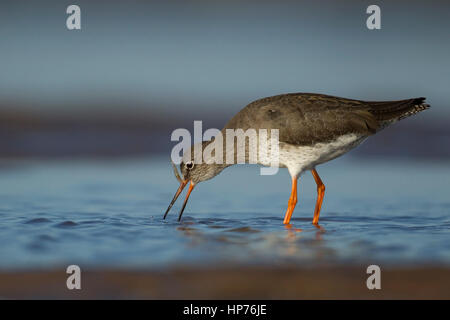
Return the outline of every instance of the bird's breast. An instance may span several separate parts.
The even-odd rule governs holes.
[[[280,142],[279,149],[279,161],[281,167],[287,167],[291,174],[292,175],[297,175],[306,170],[311,170],[317,165],[321,164],[336,158],[346,153],[357,146],[365,140],[368,137],[356,134],[346,134],[335,139],[329,142],[318,143],[311,146],[307,146],[297,145]]]

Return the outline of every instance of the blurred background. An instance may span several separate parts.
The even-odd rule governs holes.
[[[450,27],[450,4],[445,1],[376,1],[381,8],[382,30],[366,29],[366,9],[372,1],[169,1],[76,1],[81,8],[82,30],[69,31],[66,27],[66,8],[72,1],[2,1],[0,5],[0,158],[104,157],[168,154],[174,144],[170,140],[170,133],[176,128],[183,127],[192,130],[194,120],[204,120],[204,129],[211,127],[222,128],[228,119],[248,103],[259,98],[287,92],[315,92],[364,100],[391,100],[425,96],[432,109],[397,125],[371,139],[353,152],[353,156],[428,157],[445,160],[450,154],[449,141],[450,97],[448,93],[450,81],[450,44],[447,40]]]

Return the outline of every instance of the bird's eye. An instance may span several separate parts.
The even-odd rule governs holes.
[[[191,161],[190,161],[186,163],[186,168],[190,170],[191,169],[194,167],[194,163]]]

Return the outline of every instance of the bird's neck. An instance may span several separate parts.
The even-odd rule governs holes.
[[[203,162],[207,163],[220,165],[226,167],[236,164],[249,163],[257,163],[257,157],[254,156],[258,154],[259,147],[257,138],[253,143],[248,139],[242,139],[240,140],[236,138],[228,139],[223,134],[222,139],[218,138],[213,139],[210,141],[204,141],[202,144],[202,156]]]

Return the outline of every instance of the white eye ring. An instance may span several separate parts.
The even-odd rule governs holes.
[[[187,161],[185,165],[186,167],[186,168],[190,170],[194,167],[194,163],[192,161],[188,161],[188,163]]]

